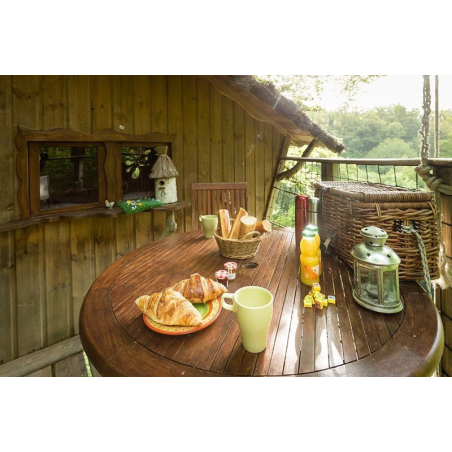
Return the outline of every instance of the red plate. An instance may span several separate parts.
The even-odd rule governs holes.
[[[205,328],[214,322],[221,312],[221,298],[219,297],[204,304],[192,304],[202,314],[202,324],[196,327],[190,326],[173,326],[163,325],[152,320],[144,314],[143,315],[144,322],[148,328],[156,332],[167,335],[183,335],[196,332]]]

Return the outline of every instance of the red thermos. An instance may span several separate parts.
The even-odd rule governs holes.
[[[299,245],[302,237],[302,233],[307,224],[307,210],[308,196],[304,195],[297,195],[295,199],[295,225],[296,245],[296,249],[299,256],[300,252],[300,248]]]

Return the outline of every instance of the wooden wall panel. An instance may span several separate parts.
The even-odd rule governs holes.
[[[183,130],[183,90],[182,75],[168,77],[168,133],[174,135],[173,148],[173,154],[172,159],[179,173],[177,180],[178,199],[186,199],[185,191],[184,176],[183,153],[183,134],[179,131]],[[184,210],[178,210],[175,215],[175,219],[178,226],[178,232],[185,232],[186,228],[185,221],[185,214]]]
[[[92,87],[92,131],[95,132],[113,128],[113,109],[112,86],[112,76],[96,75],[91,77]]]
[[[129,75],[114,75],[112,79],[113,107],[113,129],[117,131],[120,130],[127,134],[133,134],[135,129],[134,122],[134,93],[133,76]]]
[[[144,135],[152,132],[151,90],[151,76],[134,76],[134,112],[135,134],[140,135]],[[153,213],[147,212],[132,217],[133,222],[134,247],[137,248],[146,244],[153,240]],[[116,253],[121,254],[118,248]]]
[[[181,176],[177,180],[180,199],[190,200],[192,182],[248,181],[250,192],[250,213],[261,218],[265,207],[265,196],[269,191],[282,136],[270,126],[253,119],[240,105],[223,95],[203,76],[94,76],[0,76],[0,177],[4,183],[4,196],[0,202],[0,222],[18,219],[19,213],[15,194],[19,183],[13,174],[16,165],[14,139],[18,125],[34,129],[51,129],[66,127],[87,133],[125,127],[124,133],[141,134],[161,132],[173,135],[173,160]],[[0,361],[5,362],[78,333],[78,318],[84,296],[94,280],[107,266],[128,252],[158,238],[165,227],[165,213],[143,213],[111,219],[85,218],[33,226],[0,235]],[[191,209],[176,212],[179,233],[191,229]]]
[[[222,181],[234,181],[234,105],[233,101],[228,98],[223,98],[223,118],[222,122],[223,126],[222,154],[223,170]]]
[[[255,120],[248,115],[245,115],[245,175],[249,191],[249,213],[254,216],[257,216],[256,207],[256,173],[255,169],[256,151],[255,128]]]
[[[210,125],[210,93],[209,82],[202,76],[197,76],[197,92],[198,106],[197,111],[198,133],[198,178],[197,182],[211,182],[210,177],[211,154],[210,149],[210,134],[211,130]]]
[[[44,130],[49,130],[57,128],[68,128],[68,77],[59,75],[44,75],[42,81],[43,109]]]
[[[16,276],[16,325],[13,327],[17,329],[17,355],[21,356],[46,346],[45,278],[44,269],[45,264],[44,257],[44,225],[36,225],[15,231]],[[44,125],[43,90],[43,83],[42,76],[13,76],[13,98],[12,102],[14,133],[19,125],[33,129],[43,129]],[[16,180],[15,192],[17,189],[17,178]]]
[[[245,182],[245,163],[246,165],[245,156],[245,113],[242,107],[241,107],[236,103],[234,103],[234,182]]]
[[[71,257],[70,224],[67,220],[58,222],[46,224],[44,230],[44,247],[46,294],[45,304],[46,308],[46,323],[47,327],[46,336],[46,344],[52,344],[71,337],[74,333],[73,321],[71,275]]]
[[[15,178],[10,176],[15,173],[15,164],[13,148],[13,121],[12,98],[13,80],[12,76],[0,76],[0,176],[2,176],[2,196],[0,196],[0,224],[14,219],[14,194]],[[7,175],[10,177],[5,177]]]
[[[95,278],[93,231],[94,218],[88,218],[86,219],[77,219],[70,222],[71,269],[72,291],[72,316],[74,323],[74,335],[79,333],[78,319],[83,300],[86,294]]]
[[[152,126],[152,132],[160,132],[166,134],[168,133],[168,97],[167,76],[158,75],[160,76],[151,76],[151,104]],[[166,212],[153,212],[153,233],[155,238],[160,237],[166,226]]]
[[[95,276],[96,278],[110,265],[116,260],[115,243],[115,234],[114,219],[108,218],[103,218],[101,219],[96,219],[93,230],[94,248],[94,258]]]
[[[17,306],[16,304],[18,339],[18,355],[21,356],[46,346],[46,321],[45,298],[46,294],[44,268],[44,226],[40,224],[15,231],[16,260]]]
[[[223,96],[210,84],[210,112],[211,160],[211,182],[223,182],[223,172],[222,168],[223,164],[223,158],[222,154],[223,150]]]
[[[0,234],[0,364],[7,362],[13,359],[17,356],[17,345],[16,298],[16,267],[15,244],[14,231]]]
[[[265,207],[265,139],[266,141],[264,124],[256,121],[255,124],[255,150],[256,154],[255,161],[255,189],[256,211],[256,216],[261,217]]]
[[[92,121],[91,98],[91,76],[87,75],[70,75],[68,78],[68,128],[85,133],[92,133]]]
[[[185,200],[191,201],[191,185],[197,181],[197,110],[197,87],[196,76],[183,76],[183,116],[184,120],[183,127],[183,155],[184,177],[183,182],[185,186]],[[185,214],[185,226],[188,231],[191,226],[191,213],[186,211]]]
[[[133,76],[134,92],[133,96],[134,106],[134,114],[135,134],[140,135],[144,135],[152,132],[151,109],[151,84],[150,86],[151,77],[144,75]]]

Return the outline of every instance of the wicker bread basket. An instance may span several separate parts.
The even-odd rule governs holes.
[[[361,228],[372,225],[383,229],[388,233],[389,238],[386,244],[396,252],[401,259],[399,267],[399,277],[403,280],[418,280],[423,279],[423,272],[420,254],[416,238],[413,234],[407,234],[402,232],[401,226],[412,224],[422,238],[427,252],[427,258],[431,279],[435,279],[439,276],[438,259],[439,250],[437,224],[438,212],[435,202],[433,193],[387,186],[379,184],[370,184],[358,182],[340,182],[322,181],[314,184],[316,191],[316,196],[321,199],[322,209],[322,217],[320,227],[323,241],[328,235],[335,234],[331,243],[337,252],[349,265],[353,266],[353,259],[349,251],[362,240],[360,233]]]
[[[255,256],[262,240],[270,235],[270,233],[261,234],[257,231],[248,232],[243,239],[231,239],[222,237],[217,229],[213,234],[219,248],[221,256],[237,259],[247,259]]]

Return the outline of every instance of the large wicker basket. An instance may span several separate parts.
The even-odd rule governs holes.
[[[262,240],[271,234],[261,234],[257,231],[254,231],[247,234],[244,239],[230,239],[222,237],[219,233],[219,230],[215,230],[213,234],[216,241],[219,247],[220,254],[226,257],[236,259],[247,259],[255,256]]]
[[[423,273],[420,254],[416,238],[413,234],[402,233],[401,226],[411,223],[422,238],[426,249],[431,280],[439,277],[438,255],[439,250],[437,224],[438,214],[433,193],[387,186],[379,184],[371,184],[356,182],[328,182],[324,181],[315,183],[316,196],[320,198],[322,206],[322,214],[320,228],[323,241],[328,235],[336,233],[331,243],[342,259],[352,266],[354,261],[349,251],[357,244],[363,241],[359,231],[364,227],[373,225],[384,229],[389,235],[387,243],[400,257],[399,278],[405,280],[423,280]]]

